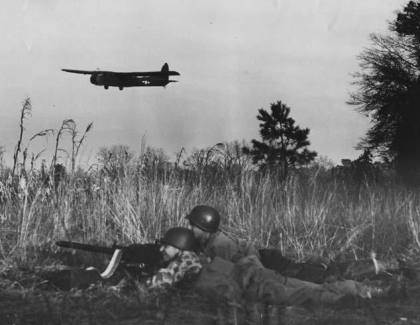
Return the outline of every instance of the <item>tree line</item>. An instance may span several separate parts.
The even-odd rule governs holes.
[[[370,120],[371,126],[355,148],[363,152],[357,162],[371,163],[376,159],[392,166],[400,180],[412,184],[420,184],[420,1],[409,1],[389,24],[387,35],[370,34],[371,46],[363,50],[358,57],[360,71],[353,74],[353,85],[355,89],[350,95],[347,103]],[[257,170],[269,172],[274,172],[282,178],[287,177],[290,172],[309,165],[317,157],[318,153],[309,149],[310,143],[309,138],[310,128],[300,128],[291,116],[291,108],[280,101],[270,104],[270,111],[259,108],[257,118],[260,122],[260,140],[253,139],[250,144],[235,144],[232,152],[239,160],[248,158]],[[75,171],[75,160],[88,132],[92,129],[92,123],[89,124],[82,136],[78,138],[79,133],[73,120],[65,120],[58,130],[46,129],[33,136],[24,148],[22,142],[23,122],[31,113],[32,107],[29,97],[23,103],[20,121],[20,136],[14,152],[12,173],[14,177],[21,156],[21,166],[25,167],[27,159],[29,143],[35,138],[53,135],[57,139],[51,166],[57,165],[58,152],[65,151],[59,147],[59,141],[64,134],[70,134],[72,142],[72,147],[67,154],[71,159],[71,171]],[[104,169],[116,171],[116,162],[129,160],[130,156],[127,148],[122,147],[100,148],[97,156]],[[214,155],[224,144],[216,144],[215,146],[201,150],[197,149],[183,162],[184,166],[194,164],[198,166],[207,166]],[[154,149],[153,156],[162,158],[166,154],[160,149]],[[4,154],[4,148],[0,146],[0,163]],[[40,153],[31,157],[31,164],[39,157]],[[178,164],[183,152],[182,149],[177,158]],[[226,158],[224,164],[230,164]]]

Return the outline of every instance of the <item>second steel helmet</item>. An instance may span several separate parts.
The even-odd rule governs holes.
[[[197,245],[196,240],[193,233],[190,229],[182,227],[175,227],[166,231],[163,238],[159,241],[164,244],[168,244],[177,248],[181,250],[192,251],[196,249]]]
[[[220,221],[220,215],[217,210],[212,207],[205,205],[199,205],[194,207],[191,211],[186,217],[190,222],[193,225],[207,232],[213,233],[217,231],[219,227]]]

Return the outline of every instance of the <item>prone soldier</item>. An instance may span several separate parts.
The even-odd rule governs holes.
[[[202,262],[207,263],[211,261],[217,256],[234,263],[238,262],[242,258],[246,256],[257,256],[259,259],[259,253],[254,246],[247,242],[225,233],[219,229],[220,221],[221,218],[219,213],[215,208],[205,205],[198,205],[192,209],[190,213],[186,217],[190,224],[190,226],[199,244],[198,250],[200,254]]]
[[[232,293],[239,290],[241,294],[251,300],[265,299],[266,303],[292,305],[310,302],[317,303],[335,303],[347,296],[369,298],[382,290],[370,288],[356,281],[346,280],[320,284],[285,276],[264,267],[260,260],[260,255],[257,249],[251,244],[226,234],[219,229],[220,221],[220,213],[212,207],[205,205],[197,205],[186,217],[195,236],[199,243],[200,260],[204,262],[204,267],[198,280],[198,289],[205,294],[207,290],[214,295],[216,289],[207,282],[220,283],[222,279],[217,279],[217,270],[223,270],[223,276],[234,274],[231,278],[231,290],[224,291],[223,296],[228,292]],[[238,298],[238,294],[232,296]],[[213,277],[211,282],[209,276]],[[228,281],[223,282],[228,285]]]
[[[122,273],[131,278],[139,281],[142,286],[149,290],[154,291],[164,290],[176,285],[182,281],[192,279],[198,274],[202,267],[198,257],[195,252],[197,246],[197,242],[192,231],[184,227],[176,227],[168,230],[157,244],[135,244],[125,247],[116,245],[112,248],[69,242],[57,242],[58,246],[68,248],[79,249],[110,254],[114,254],[108,266],[107,270],[101,273],[97,268],[91,267],[84,269],[73,269],[50,272],[42,276],[56,287],[66,291],[74,288],[83,289],[103,279],[108,279],[117,278],[120,282]],[[114,275],[115,272],[120,265],[125,272],[119,272],[119,275]],[[144,265],[145,261],[151,265]]]

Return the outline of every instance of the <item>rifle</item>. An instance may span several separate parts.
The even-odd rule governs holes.
[[[81,243],[68,241],[57,241],[55,244],[60,247],[80,250],[103,254],[112,255],[112,259],[107,268],[103,273],[99,272],[102,278],[108,278],[112,276],[118,267],[120,265],[132,275],[145,274],[150,275],[156,272],[162,266],[162,255],[160,251],[160,246],[159,242],[143,244],[134,244],[126,246],[117,245],[115,241],[112,247],[101,246]],[[91,267],[86,270],[96,269]]]

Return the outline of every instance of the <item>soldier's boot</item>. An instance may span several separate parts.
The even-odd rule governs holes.
[[[265,325],[279,325],[280,320],[279,315],[279,306],[277,305],[266,305],[265,321]]]
[[[250,325],[262,325],[262,316],[259,304],[255,303],[250,303],[252,304],[247,305],[245,315],[246,319],[245,324]]]

